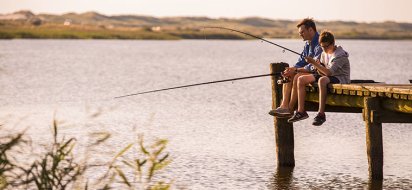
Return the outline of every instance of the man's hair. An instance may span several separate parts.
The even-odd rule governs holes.
[[[315,32],[317,31],[315,22],[314,21],[312,18],[305,18],[296,25],[297,27],[298,28],[303,25],[304,25],[306,29],[311,28],[313,28]]]
[[[335,42],[334,35],[332,34],[333,33],[327,30],[323,30],[320,35],[319,39],[319,43],[323,43],[334,44]]]

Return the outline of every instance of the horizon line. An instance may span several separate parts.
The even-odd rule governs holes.
[[[123,16],[127,15],[132,16],[141,16],[159,18],[185,17],[201,18],[220,19],[232,19],[236,20],[239,19],[254,18],[258,18],[272,20],[298,21],[301,19],[296,19],[276,18],[272,18],[260,16],[246,16],[236,17],[216,16],[212,16],[190,15],[184,15],[164,16],[160,16],[143,14],[125,13],[108,14],[100,12],[95,10],[83,11],[84,12],[70,11],[57,13],[47,12],[37,12],[27,9],[20,9],[22,10],[18,10],[11,12],[6,13],[4,12],[0,12],[0,15],[4,15],[13,14],[19,12],[27,11],[32,13],[36,15],[42,14],[57,15],[61,15],[73,13],[76,14],[95,13],[106,16]],[[412,24],[412,20],[411,22],[405,21],[387,20],[375,21],[365,21],[343,20],[335,20],[337,19],[329,20],[319,20],[315,18],[311,17],[309,18],[313,18],[316,22],[345,22],[366,23],[384,23],[388,22],[403,23]]]

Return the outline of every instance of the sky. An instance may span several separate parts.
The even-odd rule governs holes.
[[[127,14],[153,16],[158,17],[181,16],[202,16],[213,18],[235,18],[254,17],[254,16],[271,19],[276,19],[299,20],[303,18],[310,17],[320,21],[329,21],[336,20],[362,22],[374,22],[391,21],[412,23],[412,0],[313,0],[309,1],[301,0],[64,0],[0,0],[0,14],[6,14],[21,10],[31,10],[34,14],[45,13],[59,14],[71,12],[81,13],[85,12],[92,11],[107,15],[120,15]]]

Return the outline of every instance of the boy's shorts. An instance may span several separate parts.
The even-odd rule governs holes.
[[[339,79],[333,76],[328,76],[329,79],[331,84],[336,84],[340,83]],[[315,78],[315,82],[318,82],[319,78],[323,76],[318,74],[313,74],[313,75]]]

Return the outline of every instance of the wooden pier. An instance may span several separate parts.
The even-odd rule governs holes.
[[[383,153],[382,130],[382,123],[412,123],[412,84],[403,84],[365,83],[353,83],[351,84],[329,84],[326,104],[326,112],[361,113],[365,122],[367,154],[369,167],[369,178],[376,180],[383,180]],[[287,122],[287,119],[274,117],[277,160],[278,167],[295,167],[294,150],[294,141],[293,124]],[[319,94],[317,86],[313,85],[306,88],[307,93],[306,98],[305,107],[307,111],[318,111]],[[282,98],[282,85],[277,85],[277,76],[272,76],[272,108],[274,109],[279,106]],[[270,68],[272,73],[282,72],[289,65],[285,63],[271,63]]]

